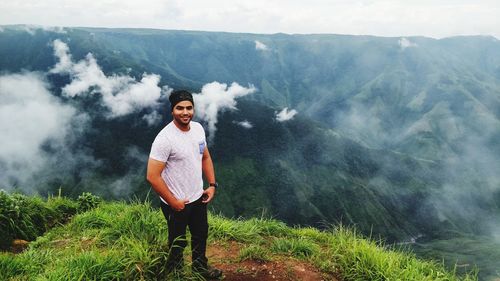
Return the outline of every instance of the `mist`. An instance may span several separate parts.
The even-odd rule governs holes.
[[[85,127],[88,119],[86,115],[78,112],[73,106],[62,103],[50,93],[49,85],[42,73],[30,72],[15,74],[0,75],[0,130],[2,134],[0,141],[0,164],[2,172],[0,176],[0,187],[8,190],[16,188],[32,194],[39,186],[43,180],[41,174],[53,174],[63,178],[66,173],[71,172],[79,165],[85,165],[89,163],[95,163],[91,158],[77,151],[72,151],[68,148],[76,141],[75,137],[79,136],[81,132],[79,128]]]
[[[218,115],[223,112],[229,110],[237,110],[237,103],[236,99],[256,92],[257,89],[251,84],[248,88],[242,86],[235,82],[233,82],[229,87],[226,83],[212,82],[203,86],[200,93],[193,94],[196,112],[196,117],[207,123],[208,127],[208,136],[209,142],[213,141],[217,129],[216,125],[218,121]]]
[[[286,106],[284,109],[279,112],[276,112],[276,121],[281,122],[287,121],[293,119],[293,118],[298,112],[294,109],[288,110],[288,109]]]
[[[134,78],[127,75],[118,75],[114,74],[110,76],[105,75],[101,68],[94,57],[91,53],[87,54],[84,60],[74,63],[67,44],[57,39],[53,42],[54,48],[54,55],[60,60],[49,72],[59,74],[69,74],[71,78],[71,83],[62,88],[63,94],[69,97],[75,97],[81,95],[94,95],[98,93],[102,96],[103,104],[110,110],[107,117],[112,118],[126,115],[144,108],[153,108],[158,107],[158,100],[170,90],[168,87],[163,89],[158,85],[160,81],[160,76],[156,74],[148,74],[144,73],[140,81],[136,81]],[[151,116],[144,119],[151,121]]]
[[[498,140],[500,129],[500,122],[490,110],[477,100],[459,96],[436,101],[436,98],[422,92],[408,93],[408,106],[400,109],[390,109],[393,105],[370,100],[352,99],[348,102],[346,108],[336,113],[334,119],[334,128],[366,147],[374,149],[382,149],[406,154],[411,156],[418,161],[433,163],[439,166],[442,172],[438,181],[441,187],[432,191],[421,207],[427,209],[430,205],[435,211],[436,217],[443,223],[457,224],[461,221],[463,225],[462,230],[472,233],[494,236],[498,236],[497,232],[500,227],[498,216],[499,207],[495,201],[500,193],[500,161],[497,156],[499,151]],[[400,164],[379,159],[377,164],[385,170],[397,170]],[[451,105],[456,102],[468,105],[463,111]],[[395,94],[388,91],[387,95]]]
[[[144,184],[145,164],[148,158],[150,143],[140,142],[131,142],[115,148],[113,139],[105,139],[106,132],[96,132],[94,128],[97,121],[99,126],[115,128],[125,120],[133,120],[131,132],[142,130],[151,136],[151,142],[155,133],[165,125],[160,123],[165,119],[165,102],[173,89],[167,85],[160,85],[161,76],[157,74],[145,74],[138,80],[131,76],[122,74],[105,74],[92,53],[88,53],[82,60],[75,60],[68,45],[59,38],[51,42],[57,62],[46,72],[27,72],[2,75],[0,79],[0,129],[2,133],[0,153],[0,188],[28,193],[43,193],[64,186],[64,192],[72,194],[76,191],[89,189],[94,192],[115,198],[126,198],[136,192],[138,187]],[[194,93],[196,108],[196,118],[207,126],[209,141],[215,136],[219,113],[229,110],[237,110],[237,99],[255,92],[256,88],[252,86],[244,87],[237,83],[227,84],[215,81],[202,86],[200,93]],[[109,143],[109,149],[121,155],[112,156],[121,162],[120,172],[115,174],[106,174],[115,160],[108,159],[98,146],[104,140]],[[67,83],[60,88],[61,96],[56,95],[57,90],[47,77],[68,77]],[[90,101],[96,105],[91,106],[91,112],[86,112],[81,103]],[[246,120],[237,123],[244,128],[250,129],[253,125]],[[120,138],[120,131],[115,131],[113,135]]]

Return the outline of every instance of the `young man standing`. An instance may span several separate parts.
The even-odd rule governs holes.
[[[192,94],[185,90],[173,91],[169,98],[173,120],[159,132],[152,145],[147,168],[147,179],[161,199],[161,208],[168,225],[168,244],[170,252],[167,262],[167,268],[169,272],[181,272],[184,264],[183,257],[183,250],[187,244],[186,239],[186,227],[189,227],[191,235],[192,259],[192,270],[207,279],[215,279],[221,277],[222,271],[208,266],[206,255],[206,242],[208,234],[207,205],[214,197],[217,185],[215,178],[213,163],[206,144],[204,128],[197,122],[191,121],[194,114],[194,103]],[[203,186],[202,173],[210,185],[204,191]]]

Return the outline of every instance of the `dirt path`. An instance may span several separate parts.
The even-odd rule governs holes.
[[[239,256],[240,250],[245,246],[234,241],[226,242],[218,241],[207,245],[207,256],[211,265],[221,269],[224,273],[224,278],[221,280],[230,281],[293,281],[299,280],[308,281],[339,281],[334,275],[322,273],[310,263],[288,257],[283,257],[273,258],[273,260],[264,262],[251,260],[240,261]],[[29,243],[23,240],[15,240],[10,251],[14,253],[19,253],[26,249]],[[54,244],[65,244],[67,240],[55,240]]]
[[[290,258],[280,258],[272,261],[262,262],[249,260],[239,261],[238,256],[242,245],[235,242],[229,242],[222,244],[218,241],[217,243],[209,244],[207,248],[207,256],[211,264],[224,272],[224,280],[229,281],[259,280],[260,281],[287,281],[291,280],[318,281],[322,280],[329,281],[337,281],[337,279],[332,275],[322,273],[312,265],[306,262]]]

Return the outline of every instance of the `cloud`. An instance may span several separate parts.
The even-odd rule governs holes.
[[[142,119],[149,125],[147,126],[152,126],[156,124],[161,121],[162,116],[156,111],[154,111],[150,113],[143,116]]]
[[[399,39],[398,43],[401,49],[402,50],[403,50],[410,47],[415,47],[419,46],[417,44],[412,42],[406,38],[405,39],[404,37]]]
[[[110,179],[112,180],[106,184],[114,197],[115,198],[129,198],[133,191],[133,187],[139,186],[144,180],[144,168],[147,164],[148,154],[141,151],[141,149],[135,146],[129,146],[126,150],[123,156],[123,161],[130,163],[137,163],[137,165],[129,165],[129,169],[125,175],[115,178],[110,177],[107,181]]]
[[[256,50],[266,51],[269,50],[268,46],[261,42],[256,40],[255,42],[255,46]]]
[[[201,93],[193,95],[196,108],[196,114],[198,118],[208,123],[209,140],[213,140],[214,135],[215,136],[218,114],[226,110],[236,110],[236,99],[255,92],[256,88],[251,84],[248,88],[238,85],[240,84],[234,82],[228,87],[226,83],[213,82],[202,86]]]
[[[233,121],[233,123],[238,125],[246,129],[250,129],[254,127],[253,126],[248,120],[244,120],[239,122],[237,121]]]
[[[58,26],[49,26],[41,25],[26,24],[18,26],[10,27],[11,28],[24,31],[32,35],[39,31],[45,31],[63,34],[67,33],[66,29],[64,27]]]
[[[72,106],[62,104],[47,91],[48,87],[42,75],[38,73],[25,73],[23,74],[12,74],[0,76],[0,131],[2,135],[0,141],[0,186],[7,188],[17,185],[21,187],[29,181],[30,177],[44,168],[49,162],[42,147],[49,144],[53,147],[61,146],[68,133],[69,126],[76,112]]]
[[[73,66],[72,57],[70,53],[69,52],[69,48],[66,43],[65,43],[58,39],[57,39],[53,41],[54,53],[54,54],[59,60],[56,64],[49,72],[52,73],[70,73],[72,70]]]
[[[67,33],[66,29],[64,27],[60,26],[41,26],[39,27],[45,31],[48,31],[58,33],[64,34]]]
[[[36,32],[38,28],[35,27],[31,25],[24,25],[22,29],[26,32],[30,34],[30,35],[34,35]]]
[[[287,107],[286,106],[283,110],[278,113],[276,113],[276,119],[278,122],[282,122],[290,120],[298,113],[295,109],[293,109],[289,111]]]
[[[58,63],[49,71],[52,73],[69,74],[71,78],[71,82],[62,88],[62,93],[69,97],[75,97],[81,95],[86,95],[101,94],[104,105],[110,110],[109,116],[110,118],[126,115],[145,108],[158,106],[158,101],[168,88],[163,89],[158,86],[160,80],[160,76],[155,74],[144,74],[139,82],[127,75],[116,75],[106,76],[98,64],[94,56],[90,53],[81,61],[74,63],[67,44],[59,40],[53,42],[55,56],[59,59]]]
[[[495,215],[490,206],[494,205],[493,198],[500,193],[500,178],[498,174],[500,162],[497,156],[500,149],[497,141],[499,134],[500,123],[494,113],[477,100],[459,97],[436,99],[432,101],[432,107],[427,107],[426,102],[428,93],[416,90],[406,99],[410,101],[403,109],[410,109],[414,112],[402,119],[390,107],[388,102],[378,98],[365,100],[359,97],[350,99],[346,107],[335,112],[335,130],[371,148],[391,150],[406,156],[410,156],[421,163],[422,167],[433,169],[440,172],[432,179],[423,177],[429,186],[429,195],[417,201],[421,210],[436,210],[431,214],[440,220],[464,225],[463,232],[488,234],[488,230],[494,234],[500,227],[499,218],[491,219]],[[394,162],[376,158],[378,167],[382,167],[381,171],[397,171],[402,162]],[[458,101],[466,106],[462,109],[454,108],[453,103]],[[478,229],[467,228],[472,225]]]

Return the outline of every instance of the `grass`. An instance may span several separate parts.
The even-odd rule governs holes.
[[[78,207],[78,203],[66,198],[60,197],[50,197],[46,202],[38,197],[30,197],[20,194],[8,194],[0,189],[0,250],[4,249],[8,249],[14,239],[32,240],[41,235],[49,229],[56,225],[64,223],[77,212]]]
[[[292,256],[300,258],[305,258],[310,257],[314,255],[318,255],[320,251],[320,248],[318,244],[308,239],[300,238],[279,238],[272,241],[271,247],[272,251],[278,253],[286,253]]]
[[[57,225],[32,242],[27,250],[20,254],[0,253],[0,280],[154,280],[167,278],[164,266],[168,255],[166,247],[167,235],[167,226],[159,209],[153,209],[148,202],[103,202],[89,211],[76,214],[66,225]],[[477,280],[474,274],[458,276],[453,272],[446,271],[443,265],[433,262],[419,260],[411,253],[387,249],[384,245],[364,238],[351,229],[340,226],[328,231],[322,231],[312,228],[292,228],[276,220],[261,218],[246,220],[231,220],[218,215],[209,214],[209,243],[236,241],[243,246],[239,253],[238,260],[255,260],[261,262],[286,259],[299,259],[312,264],[325,273],[332,273],[347,280]],[[189,273],[187,264],[187,274],[182,280],[199,280],[199,276]],[[61,201],[49,203],[58,208],[65,208],[64,199],[56,199]]]
[[[339,226],[333,232],[330,251],[330,255],[335,257],[344,277],[348,280],[476,280],[477,276],[474,272],[467,274],[461,278],[457,277],[454,272],[447,272],[442,264],[430,261],[423,261],[416,258],[412,253],[401,251],[389,250],[385,247],[373,241],[368,240],[359,235],[353,230]]]
[[[239,255],[239,259],[240,261],[247,260],[252,260],[260,262],[266,262],[271,260],[271,258],[267,249],[259,245],[251,245],[241,249]]]
[[[8,254],[1,254],[0,268],[8,267],[13,269],[3,270],[4,274],[0,279],[7,280],[13,276],[29,280],[38,278],[49,280],[149,280],[165,274],[163,266],[168,254],[165,247],[166,235],[166,226],[159,210],[154,210],[147,204],[135,203],[129,204],[116,202],[103,204],[99,207],[75,216],[67,225],[56,227],[30,244],[29,249],[11,259]],[[26,261],[20,263],[22,267],[18,267],[19,261]]]

